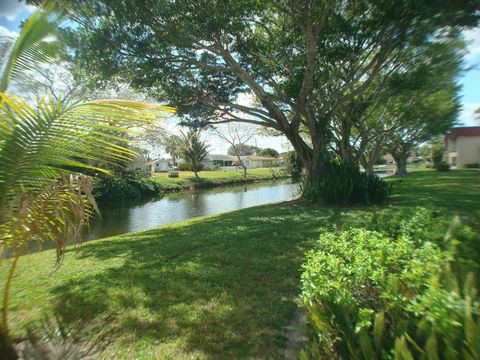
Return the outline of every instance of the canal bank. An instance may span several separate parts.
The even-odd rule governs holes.
[[[195,217],[212,215],[259,205],[292,199],[301,192],[299,183],[291,179],[278,179],[280,180],[260,181],[238,185],[218,186],[208,189],[204,189],[167,193],[152,198],[118,203],[107,203],[101,204],[100,211],[101,215],[92,220],[87,239],[90,240],[132,232],[144,230],[181,221]]]

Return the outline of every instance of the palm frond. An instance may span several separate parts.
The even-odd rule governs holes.
[[[125,145],[127,140],[114,134],[112,130],[124,132],[126,127],[140,127],[147,123],[154,122],[172,112],[174,108],[122,100],[100,100],[85,102],[72,102],[61,98],[54,102],[50,96],[40,100],[33,106],[27,103],[24,99],[11,95],[0,93],[0,177],[0,223],[3,227],[3,244],[9,248],[24,247],[19,239],[29,239],[36,237],[64,244],[66,238],[76,238],[80,234],[77,225],[81,226],[90,215],[91,209],[96,207],[87,182],[82,177],[67,181],[71,175],[87,169],[109,173],[100,165],[129,160],[136,153]],[[68,206],[69,200],[73,207]]]
[[[19,36],[15,42],[5,63],[0,80],[0,92],[6,91],[11,80],[20,79],[29,70],[35,69],[39,63],[49,62],[60,56],[63,50],[62,43],[59,38],[58,28],[52,18],[50,9],[38,8],[25,23],[21,31]]]

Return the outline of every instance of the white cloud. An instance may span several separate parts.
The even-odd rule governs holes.
[[[5,37],[14,38],[18,37],[19,33],[14,31],[12,31],[0,25],[0,38],[1,38]]]
[[[11,21],[15,19],[22,11],[26,10],[29,12],[33,12],[36,7],[31,5],[26,5],[25,1],[11,0],[0,0],[0,15]]]
[[[480,103],[465,103],[459,117],[460,121],[466,126],[480,126],[480,120],[479,118],[480,114],[475,114],[475,110],[480,109]]]
[[[465,39],[467,42],[467,48],[468,52],[466,56],[467,61],[472,61],[480,59],[480,28],[473,28],[475,29],[466,30],[464,33]]]

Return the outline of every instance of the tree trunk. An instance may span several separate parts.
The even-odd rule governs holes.
[[[408,152],[406,153],[402,153],[393,155],[396,164],[396,168],[395,175],[401,176],[407,174],[407,166]]]
[[[368,175],[373,175],[374,173],[374,161],[369,158],[366,158],[364,155],[361,159],[361,163],[365,171]]]
[[[14,258],[12,262],[10,270],[8,274],[7,280],[5,285],[3,297],[2,316],[2,322],[0,328],[0,358],[3,359],[10,360],[17,359],[18,355],[12,345],[9,337],[8,320],[8,316],[9,298],[11,285],[18,260],[20,259],[18,253]]]
[[[373,175],[374,173],[374,161],[370,160],[367,160],[365,166],[364,165],[365,170],[368,175]]]

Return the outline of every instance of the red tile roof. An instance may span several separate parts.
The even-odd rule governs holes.
[[[455,128],[445,136],[445,142],[450,141],[448,140],[453,140],[459,137],[471,137],[480,136],[480,126],[476,127],[467,127]]]

